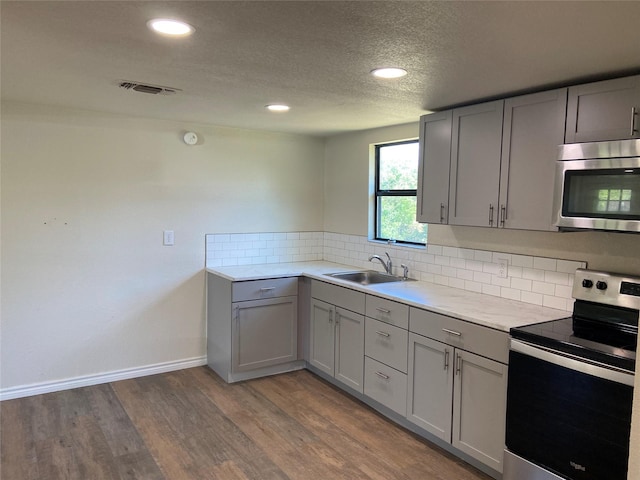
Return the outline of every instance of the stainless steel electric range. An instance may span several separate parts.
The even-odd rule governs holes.
[[[640,277],[636,277],[578,269],[573,287],[574,309],[572,317],[535,325],[511,329],[511,344],[509,362],[504,480],[626,480],[640,304]]]

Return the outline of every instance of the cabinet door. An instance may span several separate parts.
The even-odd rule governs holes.
[[[448,224],[457,225],[482,226],[498,226],[498,199],[501,153],[501,146],[504,100],[492,102],[456,109],[453,112],[449,209]]]
[[[505,228],[539,230],[558,230],[553,225],[553,202],[555,169],[559,146],[563,143],[566,108],[567,88],[507,99],[505,103],[500,190],[499,226]]]
[[[503,470],[503,454],[505,437],[507,366],[465,351],[455,350],[455,357],[453,428],[453,445],[464,452],[499,472]]]
[[[335,378],[361,393],[363,392],[364,345],[364,316],[347,310],[335,307],[335,326],[336,330],[335,345]]]
[[[569,88],[568,104],[565,141],[569,143],[613,140],[633,138],[638,138],[640,128],[638,114],[640,114],[640,76],[632,76],[623,78],[580,85]]]
[[[335,308],[329,304],[315,299],[311,299],[309,361],[312,365],[332,376],[334,375],[334,355],[335,333],[334,320]]]
[[[297,358],[297,297],[293,296],[264,300],[259,300],[233,303],[232,308],[233,313],[232,346],[232,372],[241,372],[292,361]]]
[[[447,223],[449,192],[449,182],[451,155],[452,111],[446,111],[423,116],[420,120],[419,161],[417,199],[418,204],[417,221],[424,223]]]
[[[453,389],[453,354],[454,348],[444,344],[410,332],[409,337],[409,363],[408,380],[407,419],[445,441],[451,442],[452,417],[451,412]]]

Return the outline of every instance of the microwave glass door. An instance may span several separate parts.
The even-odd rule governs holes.
[[[564,181],[564,195],[562,211],[562,215],[566,217],[606,218],[626,220],[636,220],[640,218],[640,169],[622,169],[582,170],[566,170]]]

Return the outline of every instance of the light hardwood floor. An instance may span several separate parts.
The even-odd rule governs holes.
[[[369,479],[374,480],[486,480],[487,476],[394,424],[371,409],[307,371],[301,371],[229,385],[205,366],[175,372],[2,402],[0,406],[1,426],[1,455],[0,476],[1,480],[99,479],[234,480],[290,479],[295,480]]]

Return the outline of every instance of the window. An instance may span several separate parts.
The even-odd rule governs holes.
[[[414,244],[426,244],[427,226],[416,221],[417,188],[418,168],[418,140],[388,144],[375,145],[375,239],[380,240],[392,240],[398,242]]]
[[[631,204],[631,195],[632,191],[629,189],[601,189],[598,191],[597,212],[610,212],[614,213],[623,212],[629,212]]]

